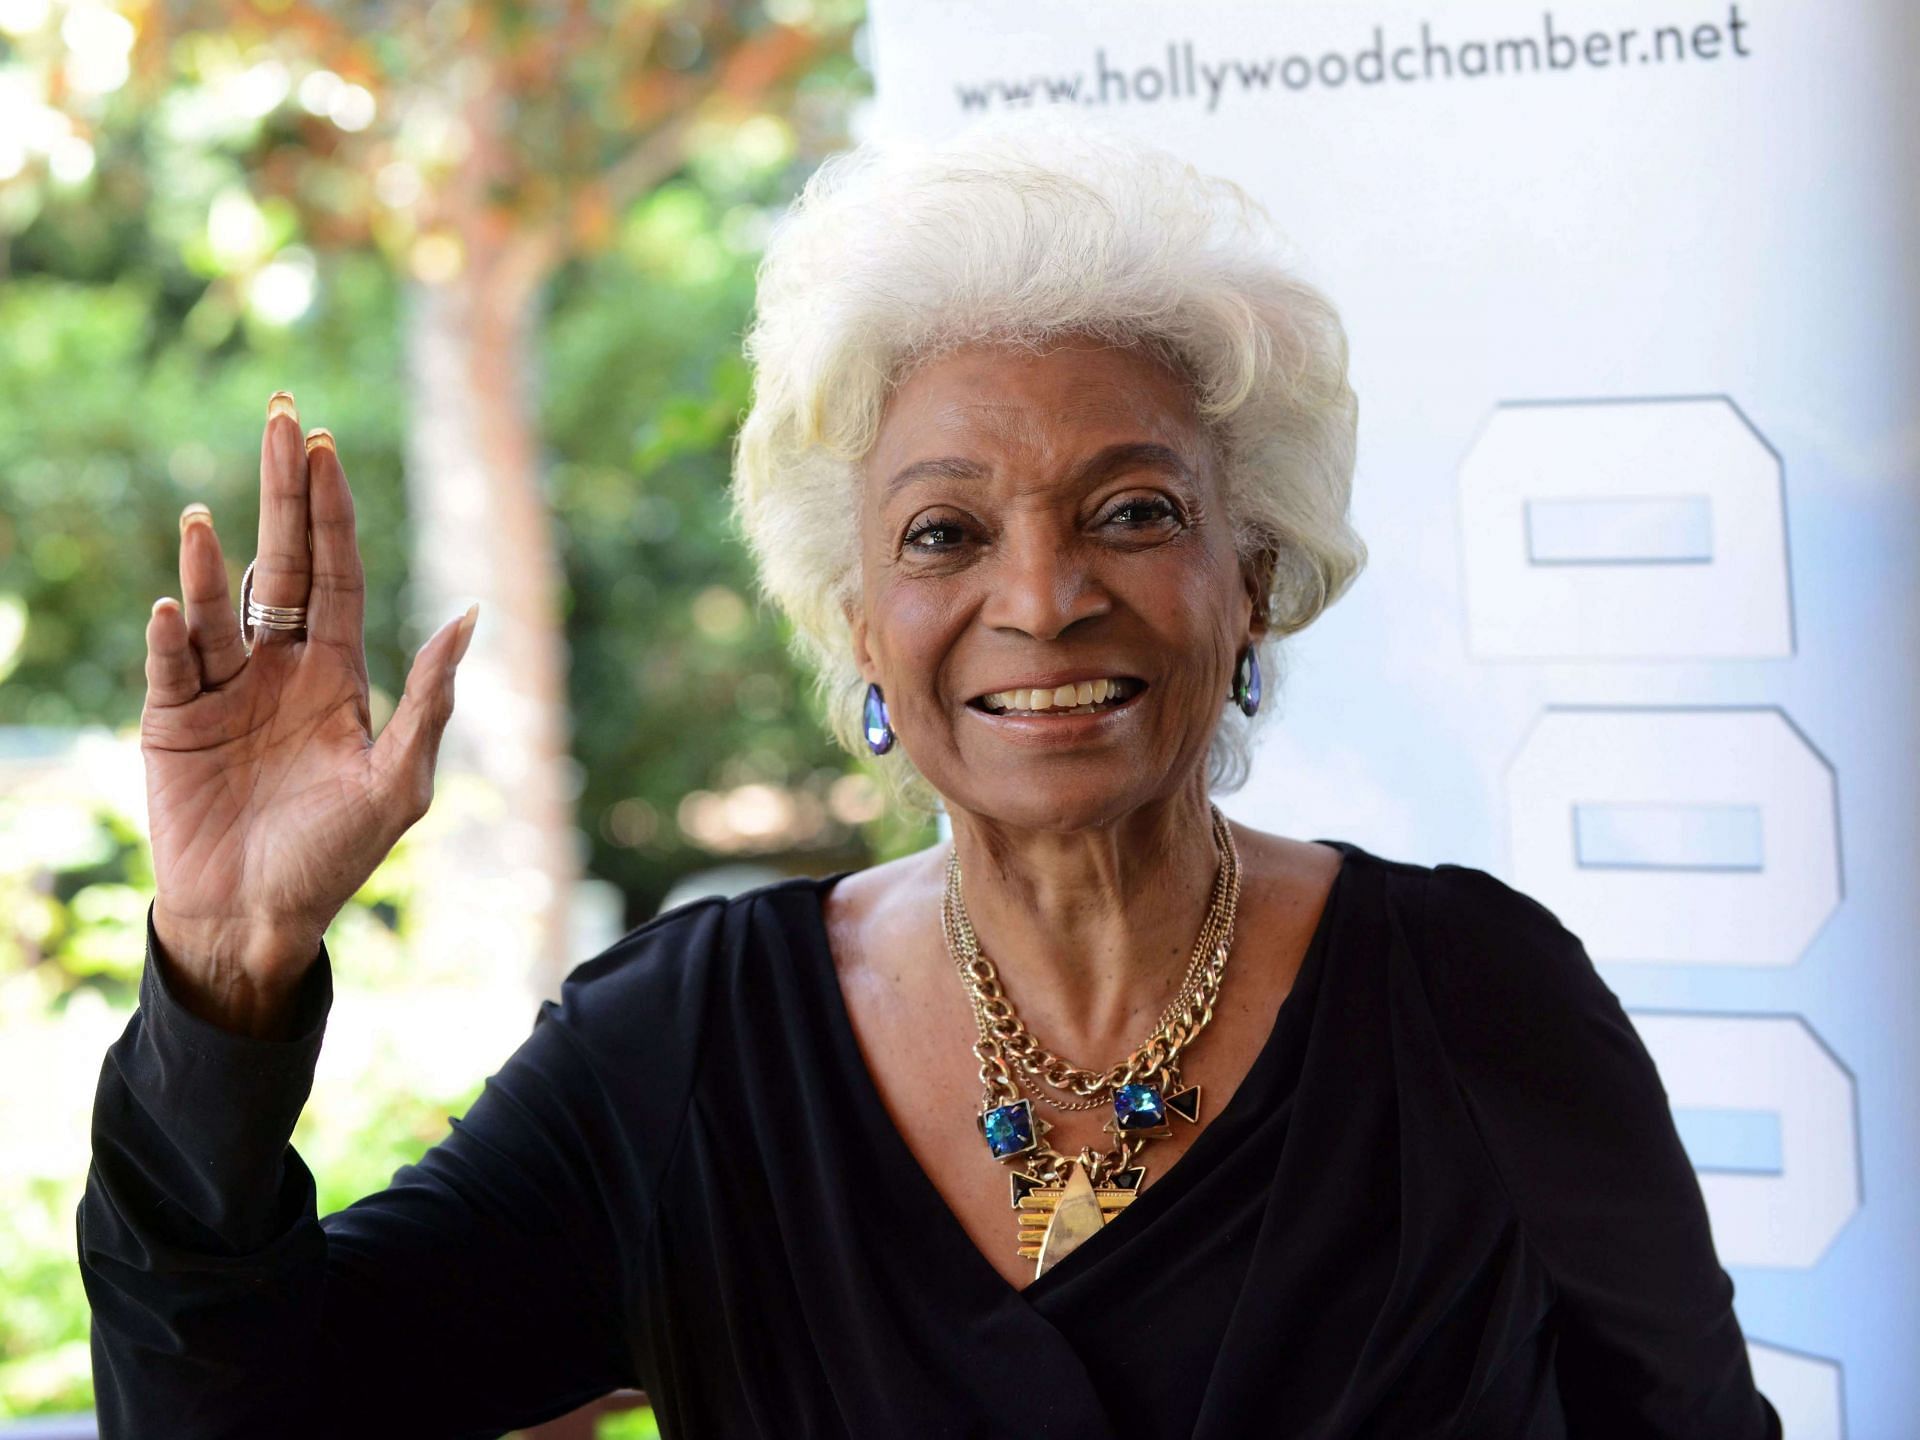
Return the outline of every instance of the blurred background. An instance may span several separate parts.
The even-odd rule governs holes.
[[[138,742],[145,618],[155,597],[177,593],[177,513],[193,499],[210,505],[237,575],[255,548],[259,437],[270,392],[292,390],[304,425],[332,428],[356,495],[369,586],[367,636],[376,725],[392,710],[414,647],[473,599],[482,605],[430,816],[401,843],[329,933],[339,990],[316,1087],[295,1141],[318,1177],[322,1214],[376,1188],[437,1138],[519,1040],[566,969],[669,904],[794,873],[852,869],[931,843],[932,825],[884,812],[874,777],[832,744],[726,523],[730,441],[749,394],[740,348],[758,256],[772,220],[822,158],[856,140],[871,91],[860,0],[717,3],[131,3],[127,0],[0,0],[0,1421],[77,1414],[91,1406],[87,1322],[72,1234],[99,1062],[135,1002],[151,879]],[[644,1409],[575,1422],[571,1435],[652,1434]],[[20,1433],[85,1433],[42,1421]]]

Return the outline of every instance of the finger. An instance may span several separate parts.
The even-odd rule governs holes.
[[[337,647],[350,658],[365,688],[367,678],[363,637],[365,581],[362,562],[357,545],[354,502],[330,432],[316,428],[306,438],[312,544],[311,555],[312,577],[308,622],[308,639]]]
[[[226,564],[209,509],[197,501],[184,509],[180,518],[181,536],[180,571],[187,629],[199,663],[203,685],[215,689],[233,678],[247,661],[230,593]]]
[[[251,598],[261,604],[277,606],[307,606],[311,574],[306,456],[292,395],[283,391],[271,396],[261,452],[261,507]],[[254,645],[286,643],[299,637],[299,632],[268,629],[254,625]]]
[[[198,662],[189,641],[186,619],[178,602],[169,597],[163,597],[154,604],[146,630],[146,656],[147,702],[149,706],[164,708],[183,704],[197,697],[202,689]]]
[[[411,666],[401,700],[373,747],[372,763],[390,802],[390,811],[403,829],[424,814],[431,800],[438,748],[454,707],[454,672],[470,643],[478,609],[477,603],[462,616],[445,623],[422,647]]]

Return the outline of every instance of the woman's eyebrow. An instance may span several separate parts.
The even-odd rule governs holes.
[[[1123,442],[1105,447],[1076,468],[1070,482],[1079,485],[1091,483],[1109,474],[1129,469],[1144,468],[1158,468],[1171,472],[1191,484],[1196,480],[1192,467],[1179,452],[1168,446],[1154,442]]]
[[[912,462],[894,475],[886,484],[886,497],[890,499],[901,490],[912,484],[934,479],[965,480],[984,478],[989,472],[989,466],[961,457],[937,457]]]
[[[1104,447],[1075,467],[1068,478],[1069,485],[1083,486],[1111,473],[1129,468],[1154,467],[1168,470],[1190,483],[1196,482],[1192,467],[1180,453],[1162,443],[1137,441],[1116,443]],[[990,467],[964,457],[949,456],[924,459],[910,463],[887,481],[886,494],[888,500],[909,485],[935,479],[970,480],[985,478],[990,472]]]

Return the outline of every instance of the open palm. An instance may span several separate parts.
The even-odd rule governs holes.
[[[372,734],[363,636],[364,580],[355,533],[352,498],[332,438],[320,429],[303,441],[290,397],[280,394],[271,402],[261,451],[261,510],[251,598],[267,606],[307,606],[305,630],[253,628],[250,654],[230,597],[226,563],[208,510],[193,504],[181,516],[180,572],[184,602],[157,601],[147,627],[147,693],[141,728],[156,882],[154,929],[171,963],[206,994],[286,994],[313,961],[326,925],[431,801],[437,747],[453,707],[453,673],[471,638],[475,609],[443,625],[415,656],[401,702],[377,739]]]

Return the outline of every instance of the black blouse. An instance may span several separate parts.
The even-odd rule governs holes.
[[[380,1192],[319,1220],[310,1173],[287,1140],[308,1093],[332,992],[325,951],[301,989],[297,1038],[266,1042],[224,1032],[182,1009],[149,950],[138,1010],[107,1055],[96,1100],[93,1167],[78,1219],[103,1436],[497,1436],[626,1385],[647,1390],[669,1440],[703,1437],[1391,1437],[1776,1439],[1781,1422],[1756,1388],[1698,1187],[1650,1056],[1577,940],[1545,908],[1478,869],[1396,862],[1332,840],[1346,857],[1293,988],[1241,1088],[1133,1204],[1027,1290],[1012,1289],[971,1242],[892,1124],[857,1045],[828,946],[821,900],[842,872],[694,902],[654,918],[578,969],[450,1135]]]

